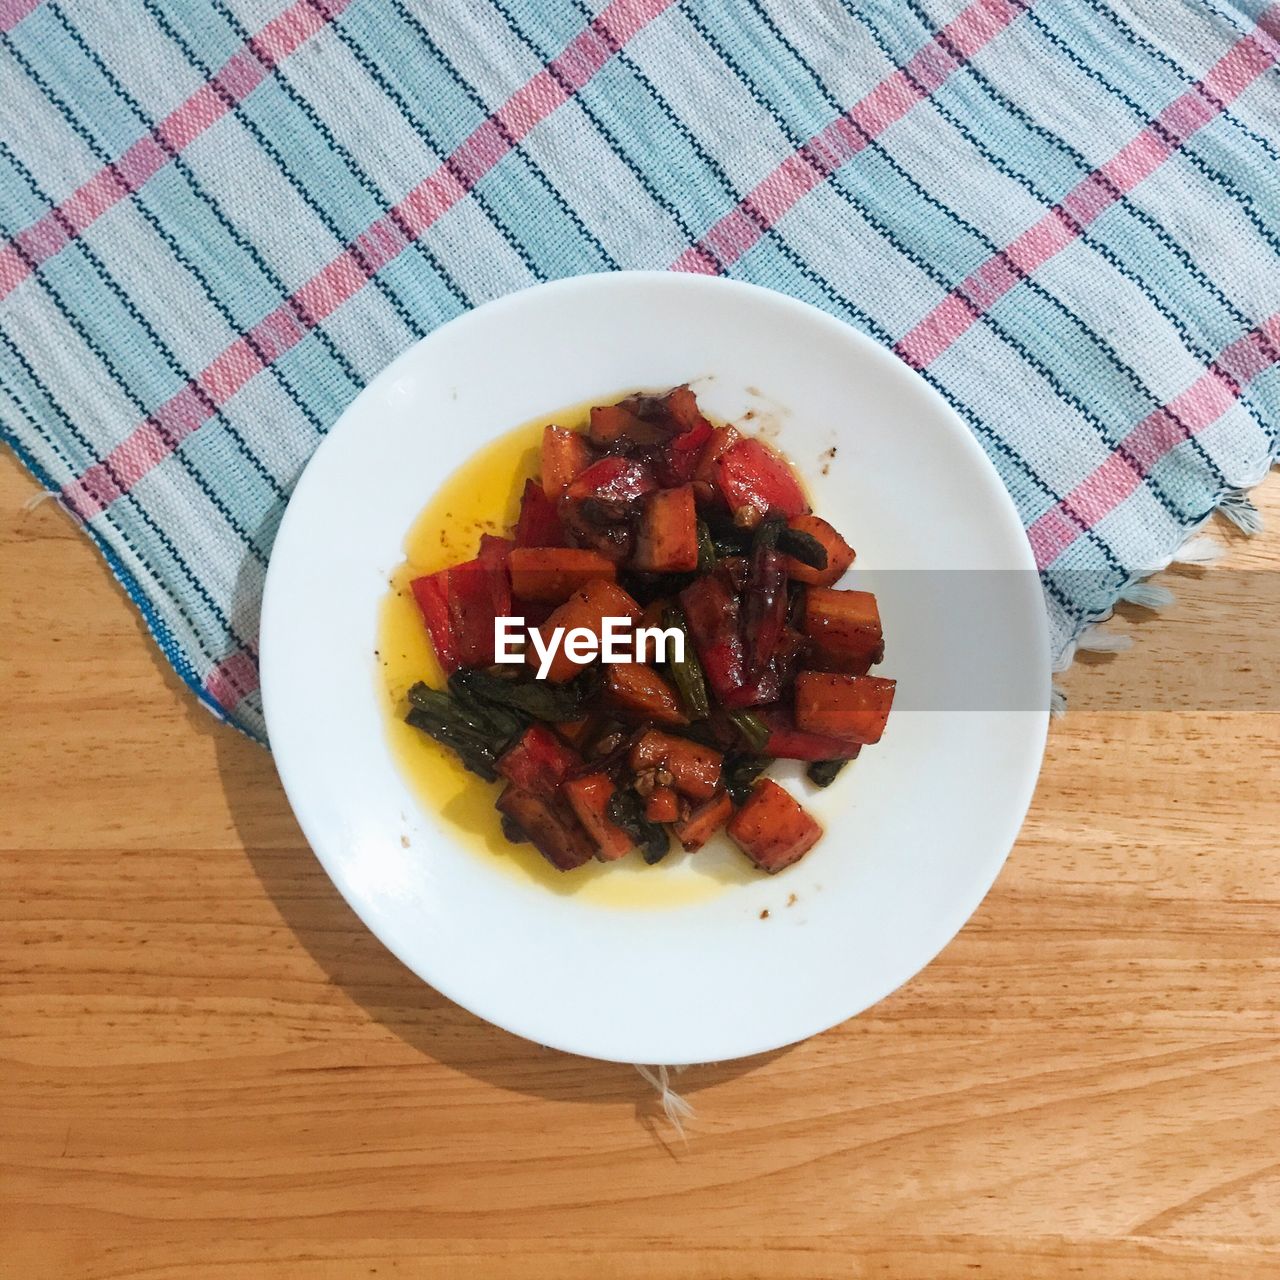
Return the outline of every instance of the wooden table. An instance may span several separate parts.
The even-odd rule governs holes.
[[[783,1053],[685,1072],[679,1085],[698,1109],[686,1147],[673,1138],[635,1071],[547,1052],[479,1022],[412,977],[358,924],[301,840],[266,753],[207,716],[166,668],[96,553],[52,504],[22,509],[36,489],[8,455],[0,459],[0,834],[3,1081],[0,1271],[15,1277],[414,1276],[660,1277],[1087,1277],[1093,1280],[1280,1275],[1280,804],[1274,662],[1270,710],[1194,713],[1149,709],[1137,691],[1160,663],[1193,673],[1204,656],[1268,631],[1276,655],[1274,594],[1251,596],[1236,573],[1168,573],[1180,603],[1154,619],[1130,608],[1113,626],[1141,633],[1132,652],[1078,664],[1065,679],[1073,709],[1054,726],[1033,812],[997,886],[959,937],[922,975],[862,1017]],[[1273,531],[1249,542],[1220,525],[1230,566],[1280,567],[1280,476],[1259,491]]]

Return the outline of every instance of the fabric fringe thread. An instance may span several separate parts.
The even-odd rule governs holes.
[[[1188,537],[1179,550],[1162,562],[1154,565],[1119,592],[1118,599],[1155,612],[1176,602],[1176,595],[1165,586],[1148,581],[1149,577],[1173,565],[1208,568],[1218,562],[1225,553],[1225,547],[1202,529]],[[1054,674],[1061,674],[1071,666],[1078,652],[1113,654],[1130,650],[1134,642],[1131,634],[1101,631],[1101,627],[1115,615],[1113,610],[1086,626],[1053,667]],[[1262,531],[1264,524],[1261,514],[1242,490],[1225,495],[1215,508],[1247,535],[1252,536]],[[1064,716],[1068,707],[1066,693],[1056,684],[1051,684],[1049,711],[1052,718]]]
[[[683,1121],[693,1119],[695,1115],[694,1107],[670,1086],[670,1071],[680,1072],[684,1070],[683,1065],[670,1068],[664,1064],[651,1068],[641,1064],[633,1064],[640,1076],[657,1092],[665,1116],[681,1140],[687,1144],[687,1137]]]

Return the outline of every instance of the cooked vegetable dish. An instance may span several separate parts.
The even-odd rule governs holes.
[[[773,874],[798,861],[821,838],[821,827],[789,792],[764,775],[775,759],[804,760],[812,783],[826,787],[863,746],[880,741],[893,701],[895,681],[867,674],[883,657],[882,627],[873,594],[834,586],[854,561],[854,550],[832,526],[814,513],[787,460],[760,440],[707,420],[688,386],[660,395],[638,395],[592,409],[587,433],[548,426],[542,436],[540,481],[527,480],[511,537],[481,536],[476,558],[412,580],[412,591],[448,685],[441,690],[417,682],[408,692],[407,722],[451,749],[472,773],[504,784],[496,803],[509,840],[531,843],[560,871],[621,858],[637,847],[648,864],[663,860],[675,840],[692,852],[722,829],[757,868]],[[568,642],[573,634],[606,642],[619,627],[633,634],[664,632],[669,643],[642,661],[606,661]],[[499,619],[516,619],[512,652],[500,640]]]

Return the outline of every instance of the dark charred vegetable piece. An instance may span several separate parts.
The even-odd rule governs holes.
[[[669,852],[669,835],[664,827],[647,819],[644,814],[644,803],[638,794],[630,787],[616,790],[608,802],[607,816],[610,821],[624,831],[641,850],[645,862],[652,865],[660,861]]]
[[[779,535],[784,526],[781,520],[768,518],[757,528],[746,582],[743,615],[744,642],[746,658],[746,683],[758,681],[764,673],[777,647],[785,624],[787,605],[785,557],[776,550]]]
[[[641,497],[657,489],[657,480],[652,467],[642,460],[616,455],[609,455],[592,464],[573,479],[567,490],[567,497],[572,500],[594,499],[609,502],[631,504]]]
[[[563,547],[565,543],[565,534],[555,502],[549,499],[541,486],[531,479],[525,482],[515,533],[515,541],[518,547]]]
[[[667,629],[678,629],[683,636],[683,657],[678,659],[673,655],[668,664],[669,672],[678,692],[687,718],[691,720],[700,720],[710,714],[710,704],[703,672],[694,649],[694,645],[683,614],[677,606],[669,606],[665,611],[663,624]]]
[[[764,750],[769,737],[769,728],[759,716],[748,710],[734,710],[728,712],[728,717],[743,740],[754,752]]]
[[[455,691],[451,680],[450,693],[434,690],[422,682],[415,683],[408,691],[407,697],[411,705],[431,715],[457,723],[499,745],[512,738],[524,728],[525,720],[508,709],[488,706]]]
[[[697,525],[697,533],[698,553],[697,572],[702,573],[709,573],[713,571],[716,565],[717,551],[709,528],[705,521],[698,520]]]
[[[750,438],[736,441],[716,459],[714,466],[715,481],[720,493],[729,509],[736,517],[745,507],[758,512],[760,516],[775,514],[788,518],[806,513],[809,509],[803,490],[787,462],[779,455],[758,439]]]
[[[674,824],[674,834],[686,851],[695,851],[700,848],[718,831],[723,827],[733,813],[733,804],[726,791],[720,790],[709,799],[693,809],[687,818]]]
[[[780,705],[761,708],[758,713],[771,730],[764,751],[773,757],[806,761],[819,761],[856,758],[861,748],[860,744],[825,734],[810,733],[797,729],[789,708]]]
[[[560,499],[573,479],[590,465],[593,455],[585,437],[578,433],[554,426],[544,428],[541,453],[541,476],[544,493],[553,503]]]
[[[794,558],[789,567],[790,575],[794,580],[813,586],[830,587],[851,567],[856,554],[841,535],[826,521],[816,515],[805,514],[793,518],[788,522],[789,530],[780,541],[780,548]],[[799,538],[820,545],[826,559],[819,565],[796,549]]]
[[[818,571],[826,570],[828,562],[828,554],[824,545],[816,538],[810,534],[797,529],[787,527],[780,531],[777,543],[778,549],[803,569]],[[797,519],[812,519],[816,517],[800,517]]]
[[[747,801],[754,783],[761,773],[773,763],[773,759],[767,756],[751,755],[730,755],[726,760],[723,773],[725,789],[735,804],[741,805]]]
[[[567,601],[556,609],[543,625],[542,632],[548,633],[561,626],[566,633],[576,627],[583,627],[593,632],[597,637],[601,636],[604,617],[625,617],[635,621],[639,619],[641,610],[634,600],[614,582],[597,578],[573,593]],[[571,659],[562,645],[556,652],[546,678],[554,683],[562,683],[570,679],[589,664]],[[535,666],[539,663],[534,647],[531,643],[526,649],[526,662]]]
[[[580,757],[544,725],[536,723],[527,727],[521,737],[496,760],[496,771],[521,790],[548,798],[555,797],[561,784],[581,763]]]
[[[697,579],[680,593],[680,603],[703,671],[713,693],[722,701],[743,685],[745,678],[745,657],[739,627],[739,612],[737,599],[718,575]]]
[[[662,399],[650,396],[633,396],[610,406],[596,406],[591,409],[589,432],[593,443],[610,451],[662,444],[674,434],[677,428],[667,413]]]
[[[597,672],[589,670],[570,682],[556,684],[520,676],[508,678],[477,670],[457,673],[450,677],[450,689],[454,694],[498,708],[506,708],[523,716],[550,722],[573,721],[582,717],[598,691],[599,677]]]
[[[663,489],[648,495],[644,502],[638,525],[632,563],[637,570],[649,572],[691,572],[698,568],[699,560],[696,510],[693,489],[689,484],[676,488]]]
[[[412,580],[410,586],[426,626],[438,663],[447,675],[458,668],[459,659],[451,628],[447,591],[448,569]]]
[[[679,737],[656,730],[648,730],[632,747],[629,758],[632,770],[637,773],[650,769],[663,768],[671,775],[672,783],[677,790],[692,799],[699,800],[709,797],[720,784],[722,753],[687,738]]]
[[[613,861],[625,855],[633,846],[633,841],[629,834],[609,819],[608,807],[616,789],[611,779],[604,773],[598,771],[566,780],[562,787],[562,793],[581,824],[597,845],[596,857],[603,861]]]
[[[510,552],[508,562],[513,594],[523,600],[560,603],[589,581],[599,578],[612,579],[617,575],[612,561],[594,550],[577,548],[517,547]]]
[[[605,678],[605,699],[608,707],[622,718],[677,726],[687,724],[687,719],[682,712],[676,690],[660,675],[651,668],[640,663],[617,663],[608,665]]]
[[[676,484],[690,481],[698,467],[703,450],[712,436],[713,428],[698,408],[694,394],[686,387],[677,387],[664,398],[664,404],[671,419],[677,427],[677,432],[664,448],[662,470],[669,483]]]
[[[592,859],[595,853],[591,840],[572,814],[562,802],[508,786],[497,801],[498,810],[525,835],[552,865],[563,871],[576,869]]]
[[[848,762],[845,758],[813,762],[808,768],[806,774],[810,781],[819,787],[825,788],[831,784]]]
[[[747,801],[728,821],[727,833],[756,866],[773,875],[798,861],[822,836],[822,828],[789,793],[769,779],[761,779],[755,785]]]
[[[614,563],[620,564],[629,558],[634,540],[630,508],[625,504],[590,498],[579,502],[566,499],[561,502],[559,511],[568,542],[572,545],[594,549]]]
[[[856,743],[873,744],[879,741],[890,713],[897,681],[873,676],[818,672],[800,672],[795,682],[795,721],[800,730],[833,735]]]
[[[488,781],[496,781],[497,773],[494,764],[498,750],[488,738],[469,729],[452,717],[445,717],[415,706],[406,713],[405,721],[411,726],[427,734],[454,752],[467,769]]]
[[[692,579],[688,573],[658,574],[624,570],[620,576],[620,583],[636,601],[648,607],[657,602],[665,603],[668,598],[678,594]],[[646,618],[643,625],[655,625],[650,619]]]

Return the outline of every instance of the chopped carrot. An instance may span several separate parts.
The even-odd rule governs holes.
[[[706,799],[712,795],[720,783],[723,757],[720,752],[696,742],[651,729],[631,748],[630,765],[635,772],[661,767],[671,774],[673,786],[683,794],[695,800]]]
[[[640,617],[640,607],[623,589],[607,579],[596,578],[578,589],[551,614],[539,630],[547,638],[559,626],[567,632],[575,628],[587,628],[599,638],[602,634],[604,617],[625,617],[635,621]],[[554,683],[564,683],[590,664],[570,658],[562,645],[556,652],[546,677]],[[525,661],[536,668],[539,661],[534,645],[526,644]]]
[[[673,831],[686,851],[694,851],[700,848],[718,831],[724,826],[733,813],[733,803],[725,790],[719,790],[693,810],[687,818],[674,824]]]
[[[517,741],[496,760],[496,770],[520,790],[543,796],[554,796],[566,776],[581,763],[576,753],[560,741],[552,731],[542,724],[535,722],[528,727]]]
[[[683,725],[688,723],[676,691],[669,682],[647,665],[639,663],[612,663],[607,665],[605,688],[606,700],[611,709],[628,719],[651,720],[661,724]]]
[[[830,587],[844,575],[855,559],[855,552],[834,527],[822,518],[812,514],[802,514],[789,519],[788,526],[792,530],[809,535],[822,545],[827,554],[827,565],[823,570],[816,569],[792,557],[787,558],[788,574],[795,581],[817,587]]]
[[[542,484],[545,495],[554,502],[562,496],[572,480],[590,465],[593,456],[587,441],[581,434],[555,426],[549,426],[544,429],[541,456],[541,472]]]
[[[565,600],[577,589],[594,579],[612,579],[616,577],[616,568],[612,562],[595,551],[575,548],[517,547],[510,552],[508,559],[513,594],[517,599],[558,603]]]
[[[795,718],[797,727],[804,731],[830,735],[853,743],[870,744],[880,741],[893,701],[897,681],[872,676],[805,671],[797,676],[795,686]]]
[[[728,821],[727,833],[757,867],[773,875],[798,861],[822,836],[822,828],[789,793],[770,779],[761,779],[755,785],[747,801]]]
[[[636,544],[632,562],[634,569],[650,572],[686,572],[696,570],[698,563],[697,517],[693,487],[685,485],[678,488],[659,490],[646,499],[638,528]]]
[[[646,819],[652,822],[667,823],[674,823],[679,818],[679,797],[673,789],[666,787],[656,787],[647,799],[644,812]]]
[[[611,861],[622,857],[633,847],[631,838],[608,818],[608,804],[615,791],[613,783],[605,773],[594,773],[567,780],[562,787],[562,792],[583,827],[598,846],[596,856],[602,861]]]
[[[810,664],[817,669],[838,671],[856,675],[865,673],[870,666],[882,660],[884,651],[883,634],[876,599],[870,592],[810,586],[804,592],[801,613],[801,627],[811,642]]]

